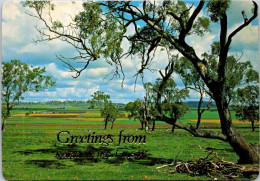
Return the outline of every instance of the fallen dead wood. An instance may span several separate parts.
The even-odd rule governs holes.
[[[240,177],[249,177],[253,174],[259,174],[259,169],[257,168],[252,168],[245,170],[245,167],[229,161],[225,161],[224,158],[220,159],[219,158],[217,153],[212,151],[209,151],[202,149],[200,145],[198,145],[200,149],[204,152],[209,152],[209,154],[204,158],[199,158],[198,160],[194,161],[181,162],[177,162],[173,169],[170,170],[169,173],[187,173],[193,176],[196,176],[205,175],[209,177],[221,177],[225,179],[230,179]],[[173,164],[168,164],[156,168],[159,169],[164,168],[168,166],[173,166]]]

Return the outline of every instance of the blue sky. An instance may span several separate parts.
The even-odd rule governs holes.
[[[76,55],[75,50],[69,45],[57,40],[49,42],[44,42],[35,44],[32,39],[37,39],[37,33],[33,25],[41,26],[41,23],[34,18],[29,16],[25,12],[29,10],[25,8],[17,1],[6,1],[3,7],[2,22],[2,61],[8,61],[12,59],[18,59],[24,62],[35,66],[46,67],[47,74],[52,75],[54,80],[56,80],[56,86],[48,90],[36,93],[31,92],[25,95],[25,101],[69,100],[86,100],[91,99],[91,94],[98,90],[109,93],[113,102],[121,102],[126,103],[137,98],[143,98],[144,92],[140,79],[135,86],[134,81],[134,76],[139,65],[139,61],[138,57],[129,57],[123,60],[124,70],[126,77],[123,88],[121,86],[122,78],[117,78],[110,80],[111,76],[106,77],[112,69],[104,60],[100,60],[91,64],[87,70],[77,79],[72,78],[73,73],[68,72],[61,61],[57,60],[56,55],[62,55],[70,57]],[[230,53],[239,56],[243,53],[242,61],[250,60],[257,71],[259,69],[258,60],[258,24],[256,19],[252,24],[242,31],[235,37],[231,46]],[[204,37],[190,36],[187,40],[195,49],[199,57],[203,52],[208,51],[212,42],[218,40],[219,28],[219,24],[211,24],[211,32],[206,33]],[[228,32],[230,32],[243,22],[241,11],[245,10],[249,16],[252,6],[251,1],[235,1],[231,6],[228,12]],[[55,10],[53,13],[53,18],[65,23],[68,23],[70,19],[69,15],[74,15],[82,10],[81,2],[77,1],[73,4],[68,0],[63,2],[54,2],[56,5]],[[167,63],[167,55],[163,52],[158,51],[155,55],[153,67],[158,70],[164,67]],[[144,81],[153,81],[160,76],[156,73],[146,71]],[[198,100],[198,95],[194,92],[192,92],[189,100]],[[180,80],[175,74],[176,82],[179,87],[183,86]],[[128,28],[128,34],[133,34],[133,27]],[[122,43],[125,48],[129,47],[126,41]],[[205,10],[198,16],[207,15]],[[189,0],[187,3],[192,4]],[[194,5],[198,4],[195,1]]]

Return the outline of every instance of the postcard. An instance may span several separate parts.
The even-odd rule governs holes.
[[[2,142],[2,177],[7,180],[226,180],[233,179],[248,180],[257,179],[259,172],[259,81],[258,4],[254,1],[203,1],[160,0],[134,1],[5,1],[2,7],[2,58],[1,67],[2,104],[1,108]]]

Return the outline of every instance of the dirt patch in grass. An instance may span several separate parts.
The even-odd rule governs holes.
[[[70,120],[85,121],[104,121],[104,118],[98,117],[85,117],[87,118],[81,117],[77,117],[79,118],[65,118],[66,120]],[[121,118],[117,118],[116,122],[118,120],[129,120],[129,118],[125,117]]]

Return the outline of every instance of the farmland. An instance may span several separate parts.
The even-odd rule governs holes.
[[[115,122],[112,130],[109,123],[107,130],[104,130],[104,125],[103,118],[101,118],[99,109],[88,109],[88,106],[78,105],[69,105],[65,107],[39,104],[40,105],[19,105],[13,110],[12,114],[7,123],[6,129],[3,133],[2,137],[3,163],[3,173],[5,178],[9,180],[14,180],[18,178],[22,180],[77,180],[96,179],[111,180],[115,179],[124,180],[184,180],[210,179],[205,176],[193,176],[177,173],[173,174],[167,173],[174,168],[168,167],[159,171],[155,167],[170,163],[175,159],[179,161],[197,160],[198,158],[207,156],[208,152],[202,152],[199,146],[206,150],[217,152],[220,158],[237,163],[238,157],[228,143],[213,139],[196,138],[184,130],[177,129],[173,135],[171,132],[171,126],[163,122],[157,121],[155,129],[152,133],[148,134],[141,128],[139,120],[129,120],[125,111],[125,116],[118,118]],[[58,132],[66,131],[73,135],[113,135],[113,141],[106,147],[102,147],[98,142],[79,144],[61,144],[57,139]],[[84,158],[58,158],[57,154],[63,155],[69,152],[86,153],[93,152],[123,155],[145,153],[145,156],[140,158],[118,157],[114,156],[110,157]],[[235,120],[234,122],[240,133],[244,136],[246,140],[252,143],[258,143],[258,135],[259,127],[257,126],[256,131],[252,133],[250,124]],[[218,115],[216,111],[206,111],[202,118],[202,129],[212,129],[220,131],[218,121]],[[146,136],[146,143],[122,143],[118,147],[119,135],[122,130],[122,135],[137,135]],[[196,111],[191,109],[180,121],[187,123],[196,124]],[[68,135],[62,134],[63,141]],[[246,167],[252,167],[252,165],[243,165]],[[234,120],[234,113],[232,113]]]

